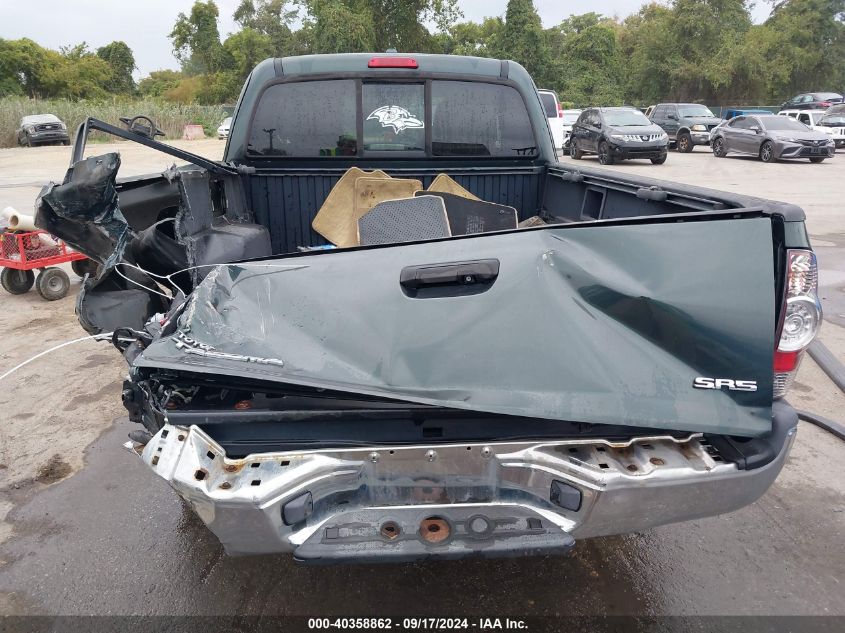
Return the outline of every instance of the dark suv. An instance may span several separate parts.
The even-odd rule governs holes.
[[[687,153],[692,151],[695,145],[709,145],[710,139],[710,131],[723,121],[715,116],[706,106],[699,104],[658,104],[651,113],[650,119],[668,134],[670,146],[672,143],[679,152]]]
[[[658,126],[653,123],[640,111],[629,107],[608,107],[606,108],[592,108],[584,111],[573,126],[571,141],[569,148],[571,158],[580,160],[585,153],[598,154],[600,164],[611,165],[617,160],[642,158],[651,160],[652,164],[663,164],[667,157],[668,138],[666,133]]]

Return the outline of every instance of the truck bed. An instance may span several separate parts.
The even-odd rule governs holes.
[[[520,222],[537,215],[549,223],[580,222],[695,212],[748,208],[775,207],[782,212],[789,206],[756,199],[639,177],[633,178],[590,167],[574,167],[563,164],[515,168],[394,168],[388,163],[369,167],[387,172],[391,177],[419,179],[426,189],[437,175],[445,173],[482,200],[515,207]],[[269,230],[274,255],[295,252],[300,246],[317,246],[329,243],[310,226],[323,202],[347,169],[307,169],[259,170],[249,178],[247,188],[251,212],[257,222]]]

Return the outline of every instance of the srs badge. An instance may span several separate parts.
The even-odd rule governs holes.
[[[723,378],[695,377],[693,387],[700,389],[720,389],[726,386],[729,390],[736,391],[742,391],[753,392],[757,390],[757,382],[752,380],[738,380]]]
[[[420,120],[412,116],[408,110],[399,106],[393,105],[386,105],[378,108],[369,114],[366,120],[378,120],[382,127],[392,127],[395,133],[399,133],[406,129],[416,129],[424,127],[424,123]]]

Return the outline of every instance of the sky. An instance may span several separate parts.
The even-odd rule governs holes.
[[[27,37],[51,49],[86,41],[93,50],[115,40],[125,41],[133,51],[138,69],[135,76],[144,76],[155,69],[179,69],[168,37],[179,12],[189,12],[194,0],[143,0],[131,2],[123,0],[0,0],[0,38],[13,39]],[[535,5],[545,28],[555,25],[570,15],[593,11],[606,15],[624,17],[638,10],[645,0],[535,0]],[[480,21],[484,16],[504,15],[508,0],[458,0],[466,20]],[[231,17],[240,0],[216,0],[220,13],[219,28],[223,39],[237,28]],[[756,23],[765,20],[770,6],[759,1],[752,13]]]

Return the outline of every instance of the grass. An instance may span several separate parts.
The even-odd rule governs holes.
[[[121,127],[120,116],[131,117],[143,114],[151,118],[164,133],[167,139],[181,139],[184,124],[201,124],[207,136],[215,136],[217,127],[228,114],[222,106],[185,105],[154,99],[135,99],[117,98],[105,101],[73,101],[62,99],[31,99],[20,97],[2,97],[0,101],[0,147],[12,147],[16,145],[16,131],[20,119],[25,115],[50,113],[59,117],[67,126],[72,140],[76,129],[87,117],[92,116]],[[90,140],[95,141],[115,138],[101,133],[91,133]]]

